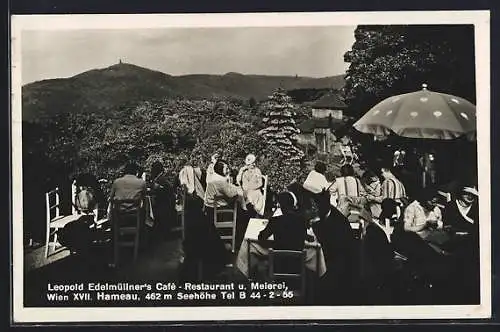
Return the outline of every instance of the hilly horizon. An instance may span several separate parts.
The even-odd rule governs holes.
[[[321,78],[286,76],[249,75],[232,72],[223,75],[197,74],[174,76],[128,63],[120,63],[101,69],[93,69],[68,78],[48,79],[26,84],[22,88],[23,121],[33,121],[59,113],[74,112],[103,112],[114,107],[136,104],[148,100],[156,100],[166,98],[202,98],[225,97],[246,100],[253,98],[259,101],[265,99],[272,91],[280,86],[286,90],[307,89],[330,89],[337,90],[343,87],[345,74]]]

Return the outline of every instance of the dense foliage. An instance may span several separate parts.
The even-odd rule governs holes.
[[[457,95],[475,103],[474,29],[472,25],[422,26],[415,25],[401,26],[367,26],[359,25],[355,31],[355,42],[350,50],[344,56],[345,61],[350,63],[347,73],[344,94],[351,115],[358,116],[363,114],[378,102],[389,96],[420,90],[422,83],[427,83],[430,90]]]
[[[264,112],[261,105],[253,108],[240,101],[224,99],[198,100],[180,99],[166,99],[160,102],[144,102],[136,106],[124,106],[113,109],[106,113],[59,113],[50,118],[36,124],[25,122],[23,126],[23,166],[24,198],[26,202],[25,221],[42,224],[44,192],[57,187],[68,187],[72,178],[81,173],[89,173],[111,181],[120,175],[122,167],[129,161],[135,161],[148,171],[154,161],[161,160],[168,171],[170,179],[174,182],[180,169],[187,163],[206,168],[213,153],[219,150],[235,172],[243,165],[245,156],[250,152],[258,156],[258,163],[263,173],[269,175],[270,187],[274,190],[282,190],[296,177],[301,176],[302,169],[299,164],[286,164],[287,157],[281,154],[279,149],[271,145],[263,144],[263,139],[258,135],[258,131],[264,128],[260,113]]]

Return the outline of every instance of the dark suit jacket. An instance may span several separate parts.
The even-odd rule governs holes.
[[[295,212],[290,213],[278,217],[274,217],[270,219],[265,229],[260,232],[259,236],[259,240],[266,240],[272,235],[274,235],[274,240],[272,246],[274,249],[295,250],[302,250],[304,247],[307,227],[303,216]]]
[[[139,178],[134,175],[127,174],[122,177],[115,180],[112,185],[110,196],[110,200],[126,200],[130,199],[143,200],[146,194],[146,182]],[[133,212],[138,208],[131,203],[122,203],[120,207],[120,212]]]
[[[383,282],[386,276],[390,273],[394,255],[393,249],[386,236],[386,235],[382,229],[372,223],[371,223],[366,227],[366,231],[362,245],[362,255],[363,261],[362,266],[363,268],[362,273],[365,280],[377,283]]]
[[[467,216],[474,220],[474,224],[471,223],[464,218],[457,207],[457,203],[454,199],[445,206],[443,214],[443,220],[445,225],[450,225],[454,230],[468,232],[472,234],[478,232],[478,228],[479,214],[477,202],[473,203],[469,212]]]
[[[323,219],[313,225],[314,231],[322,247],[326,261],[328,274],[337,282],[341,283],[348,280],[352,280],[357,277],[357,269],[359,265],[359,253],[356,246],[356,240],[352,229],[346,217],[339,211],[335,208],[331,208],[330,215],[325,219]]]

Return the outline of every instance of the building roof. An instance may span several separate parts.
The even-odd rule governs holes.
[[[344,102],[340,96],[338,92],[331,92],[326,94],[309,105],[313,108],[334,109],[345,109],[347,106]]]
[[[300,129],[301,133],[313,133],[315,128],[330,128],[334,130],[343,126],[344,125],[344,121],[338,119],[332,118],[326,117],[324,118],[314,118],[305,120],[297,127]]]

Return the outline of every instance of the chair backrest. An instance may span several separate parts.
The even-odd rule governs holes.
[[[221,238],[224,241],[231,240],[231,249],[234,253],[236,242],[236,231],[237,209],[238,203],[236,200],[232,206],[224,207],[214,207],[214,223],[215,227],[218,231],[222,233]],[[227,234],[229,229],[231,235]]]
[[[300,280],[300,286],[301,294],[305,294],[306,286],[306,270],[305,266],[306,254],[306,250],[299,251],[293,250],[279,250],[270,248],[269,251],[269,277],[273,280]]]
[[[57,186],[56,188],[50,191],[45,194],[46,202],[46,219],[49,223],[51,219],[59,217],[61,215],[60,210],[60,190]],[[54,216],[51,215],[54,210]]]
[[[119,210],[123,203],[127,204],[131,204],[138,207],[134,211],[129,214],[131,215],[135,215],[136,219],[136,223],[135,227],[140,230],[141,226],[141,209],[143,205],[143,199],[115,199],[111,201],[111,219],[113,219],[112,224],[114,228],[121,228],[123,227],[119,224],[119,220],[116,219],[121,215],[125,214]],[[128,226],[131,227],[133,226]]]

